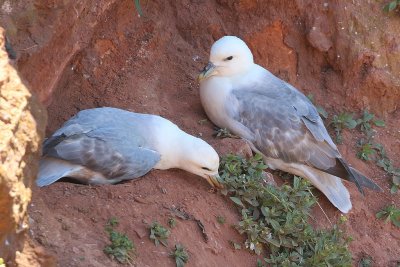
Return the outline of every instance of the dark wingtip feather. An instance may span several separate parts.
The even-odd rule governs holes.
[[[357,179],[360,183],[361,186],[368,188],[375,191],[382,192],[383,192],[383,189],[378,185],[357,170],[351,167],[349,167],[352,172],[357,178]]]
[[[357,187],[360,193],[364,196],[365,196],[364,190],[363,189],[361,185],[359,180],[356,178],[359,178],[355,174],[350,168],[348,164],[341,158],[338,158],[338,159],[342,165],[346,170],[348,174],[348,180],[356,184]]]
[[[46,141],[43,142],[42,151],[42,155],[44,156],[48,154],[50,149],[54,148],[57,145],[64,140],[65,140],[66,136],[65,134],[62,134],[58,136],[52,136],[44,140]]]
[[[337,158],[346,170],[349,175],[348,178],[351,182],[355,183],[358,189],[363,196],[365,195],[363,188],[364,187],[371,189],[375,191],[379,191],[381,192],[383,191],[381,187],[380,187],[375,183],[360,172],[354,168],[349,166],[342,158]]]

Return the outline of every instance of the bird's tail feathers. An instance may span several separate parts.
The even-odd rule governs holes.
[[[55,182],[64,177],[68,177],[68,175],[82,168],[78,165],[72,164],[62,160],[53,158],[46,158],[41,158],[40,162],[39,171],[36,182],[37,186],[41,187],[49,185]]]
[[[352,206],[349,193],[347,189],[342,182],[340,178],[335,176],[304,165],[303,164],[302,169],[304,173],[302,176],[306,178],[327,197],[331,203],[341,211],[341,212],[346,213],[351,210]]]

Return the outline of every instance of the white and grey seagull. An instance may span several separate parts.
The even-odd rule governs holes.
[[[69,120],[49,138],[43,143],[43,155],[40,161],[39,173],[36,182],[40,187],[49,185],[64,177],[72,178],[86,184],[113,184],[124,180],[133,179],[144,175],[152,169],[160,169],[179,168],[200,176],[206,179],[212,186],[221,187],[218,178],[219,156],[211,146],[201,139],[188,134],[183,131],[170,121],[159,116],[147,114],[140,114],[114,108],[105,107],[85,110],[81,111]]]
[[[248,141],[253,151],[262,154],[265,162],[271,169],[279,169],[306,178],[323,193],[340,211],[347,213],[352,207],[349,192],[343,184],[341,178],[354,182],[363,194],[362,186],[377,190],[382,189],[358,171],[347,164],[329,135],[316,109],[306,96],[291,85],[273,75],[266,69],[254,63],[253,56],[247,45],[240,39],[234,36],[225,36],[214,43],[211,48],[209,62],[199,76],[201,102],[208,116],[218,127],[225,128]]]

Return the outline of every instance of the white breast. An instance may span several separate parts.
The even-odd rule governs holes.
[[[226,109],[225,106],[226,100],[229,95],[232,88],[231,84],[228,79],[224,78],[216,77],[211,77],[201,83],[200,88],[200,96],[201,102],[206,113],[210,120],[218,126],[222,128],[227,128],[226,121],[230,119],[226,113]]]

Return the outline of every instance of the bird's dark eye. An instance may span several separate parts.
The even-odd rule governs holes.
[[[233,58],[233,56],[230,56],[225,59],[226,60],[232,60]]]
[[[210,169],[206,167],[202,167],[203,170],[212,171]]]

